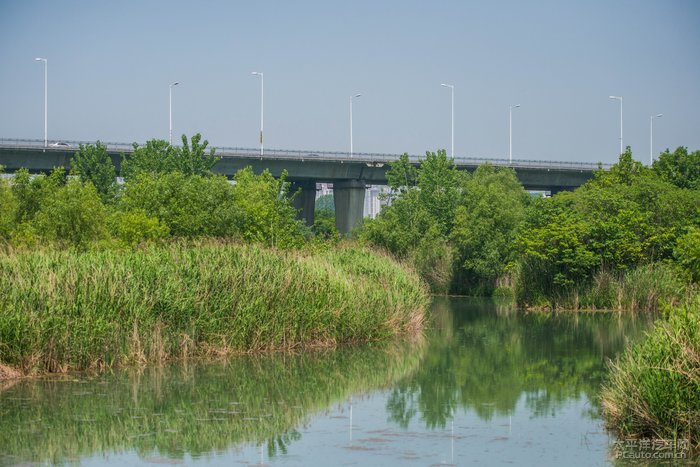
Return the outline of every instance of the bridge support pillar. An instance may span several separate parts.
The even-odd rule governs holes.
[[[366,189],[366,185],[364,181],[358,180],[344,180],[342,181],[334,182],[334,202],[336,218],[336,227],[341,234],[347,235],[352,229],[360,224],[363,219],[364,201]]]
[[[290,189],[290,194],[293,194],[300,190],[293,200],[293,204],[297,211],[297,219],[304,220],[307,226],[312,226],[314,223],[314,217],[316,193],[316,181],[304,181],[302,182],[292,182]]]

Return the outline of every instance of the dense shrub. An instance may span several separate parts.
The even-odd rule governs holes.
[[[107,238],[106,217],[106,211],[94,186],[89,182],[84,184],[76,179],[71,179],[67,184],[56,191],[53,197],[45,199],[36,215],[34,224],[38,235],[46,239],[79,247],[84,247],[93,241]]]

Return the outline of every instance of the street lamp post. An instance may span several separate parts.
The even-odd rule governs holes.
[[[443,83],[440,85],[444,87],[450,88],[451,92],[451,158],[454,159],[454,85]]]
[[[48,81],[48,60],[45,58],[36,57],[34,61],[43,61],[45,66],[45,70],[44,103],[44,147],[48,147],[47,116],[48,89],[47,83]]]
[[[516,104],[518,105],[513,105],[509,106],[509,164],[513,163],[512,162],[512,110],[515,108],[519,108],[521,104]]]
[[[621,155],[624,151],[623,140],[623,117],[622,104],[623,100],[622,96],[609,96],[610,100],[611,99],[619,100],[620,104],[620,153]]]
[[[650,116],[650,167],[653,163],[653,122],[654,118],[659,118],[663,116],[663,114],[658,114]]]
[[[263,156],[264,152],[263,132],[264,118],[264,74],[261,72],[253,72],[250,74],[254,75],[259,76],[261,80],[261,99],[260,122],[260,155]]]
[[[353,155],[353,100],[362,96],[363,95],[358,93],[350,97],[350,156],[352,159]]]
[[[169,85],[169,144],[172,145],[172,88],[180,83],[178,82],[174,82]]]

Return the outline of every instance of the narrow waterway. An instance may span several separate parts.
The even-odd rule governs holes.
[[[614,438],[605,431],[596,400],[606,362],[650,325],[649,318],[605,313],[527,314],[493,302],[459,298],[436,298],[431,310],[431,324],[424,337],[406,342],[323,351],[243,357],[220,362],[194,363],[141,370],[122,370],[107,374],[0,382],[0,465],[52,464],[111,465],[365,465],[603,465],[611,460]]]

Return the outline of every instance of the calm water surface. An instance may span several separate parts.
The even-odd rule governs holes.
[[[619,353],[628,341],[638,339],[650,320],[604,313],[570,314],[524,314],[506,306],[483,301],[437,298],[432,308],[432,324],[425,337],[414,341],[319,352],[238,358],[222,362],[114,372],[106,375],[23,381],[0,385],[0,465],[52,464],[109,465],[417,465],[603,465],[611,461],[613,437],[607,434],[600,419],[596,399],[607,359]]]

